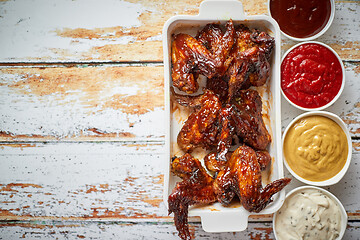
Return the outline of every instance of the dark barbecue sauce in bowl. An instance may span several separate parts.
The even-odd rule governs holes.
[[[330,18],[331,14],[331,0],[270,0],[269,5],[271,15],[278,23],[282,32],[292,37],[299,38],[308,38],[313,36],[317,34],[323,30],[327,24]]]

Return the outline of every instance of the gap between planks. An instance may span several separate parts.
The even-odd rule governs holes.
[[[91,61],[93,62],[87,62],[81,61],[79,62],[14,62],[10,62],[0,63],[0,68],[17,68],[15,67],[24,68],[28,67],[30,68],[34,67],[41,68],[52,68],[65,67],[63,68],[76,67],[80,68],[87,67],[97,67],[101,66],[122,67],[130,67],[130,66],[134,67],[138,66],[141,67],[164,66],[163,61],[123,61],[113,62],[109,61],[97,62]],[[360,60],[343,60],[344,64],[348,63],[349,64],[360,65]]]
[[[89,67],[109,66],[116,67],[127,67],[131,66],[133,67],[140,66],[138,67],[151,66],[163,66],[163,61],[127,61],[111,62],[107,62],[103,61],[105,62],[16,62],[14,63],[10,62],[0,63],[0,69],[2,68],[6,68],[10,67],[12,68],[16,67],[23,68],[30,67],[28,68],[35,67],[41,67],[48,68],[69,67],[80,67],[78,68]]]

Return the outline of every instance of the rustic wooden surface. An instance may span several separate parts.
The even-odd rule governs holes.
[[[118,1],[114,0],[93,1],[83,0],[44,0],[12,1],[0,1],[0,220],[0,239],[64,239],[178,239],[172,218],[168,216],[162,200],[164,153],[164,134],[163,71],[161,33],[164,22],[170,17],[177,14],[197,14],[200,1],[186,0],[157,1],[137,0]],[[347,210],[349,221],[344,239],[360,239],[360,194],[359,190],[360,166],[360,1],[336,1],[336,14],[332,26],[319,40],[332,46],[344,61],[346,72],[346,86],[339,100],[327,110],[339,115],[348,125],[353,141],[353,152],[351,165],[347,174],[338,184],[327,188],[341,200]],[[249,229],[240,233],[205,233],[197,219],[192,217],[191,232],[198,239],[274,239],[270,214],[257,217],[250,217]],[[243,0],[244,9],[250,15],[267,13],[266,0]],[[282,128],[301,112],[282,100]],[[295,43],[283,39],[283,52]],[[302,185],[295,180],[286,190]]]

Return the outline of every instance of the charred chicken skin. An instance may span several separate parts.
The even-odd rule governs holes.
[[[175,225],[179,233],[179,237],[182,239],[191,239],[188,224],[188,207],[195,204],[202,204],[211,203],[216,201],[216,197],[213,190],[213,179],[202,166],[199,160],[187,153],[180,158],[176,157],[173,158],[171,166],[172,172],[176,175],[182,178],[182,181],[177,183],[171,194],[169,196],[168,200],[169,210],[169,214],[174,213],[174,217]]]
[[[225,169],[220,171],[214,182],[214,190],[217,197],[218,201],[225,205],[229,204],[236,194],[239,198],[244,208],[251,212],[259,212],[269,204],[273,195],[283,189],[292,179],[285,178],[274,181],[262,188],[261,177],[261,168],[256,156],[256,152],[250,147],[244,145],[241,146],[232,154],[230,159],[227,163]]]

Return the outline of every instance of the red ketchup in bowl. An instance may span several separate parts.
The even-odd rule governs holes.
[[[343,69],[338,58],[331,50],[326,47],[316,43],[306,43],[298,46],[291,50],[284,58],[281,65],[281,88],[286,97],[294,104],[304,108],[318,108],[324,106],[333,100],[340,90],[343,83]]]
[[[330,0],[270,0],[270,8],[271,16],[277,21],[279,25],[281,30],[286,34],[293,37],[300,38],[304,38],[313,36],[320,32],[326,25],[330,18],[331,12],[331,4]]]

